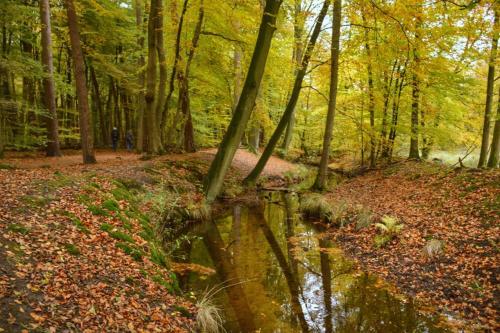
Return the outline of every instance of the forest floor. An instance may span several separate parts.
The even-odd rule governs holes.
[[[9,153],[0,163],[0,332],[56,332],[63,330],[89,332],[101,331],[160,332],[192,331],[196,311],[195,300],[177,296],[179,290],[175,276],[171,274],[176,268],[175,263],[169,263],[162,239],[157,239],[156,225],[166,211],[202,204],[202,178],[217,150],[211,149],[192,154],[170,155],[142,161],[139,155],[125,152],[97,151],[97,164],[83,165],[78,151],[65,151],[63,158],[49,158],[37,153]],[[257,161],[257,156],[239,149],[231,169],[224,196],[234,197],[242,190],[238,182]],[[295,167],[290,163],[272,157],[270,166],[263,171],[266,176],[273,177]]]
[[[371,211],[374,221],[378,222],[383,215],[396,216],[404,226],[398,237],[382,248],[374,247],[374,238],[379,232],[373,224],[362,229],[354,223],[342,228],[330,228],[331,237],[338,242],[349,256],[357,260],[362,268],[377,274],[394,285],[408,295],[414,296],[419,300],[438,309],[444,314],[454,313],[469,321],[465,325],[466,330],[496,332],[500,330],[499,316],[500,296],[498,280],[500,257],[499,253],[500,219],[500,174],[499,170],[452,169],[437,164],[408,162],[401,162],[385,168],[369,172],[345,181],[327,194],[328,201],[337,205],[342,202],[353,207],[357,205]],[[432,239],[441,241],[444,246],[442,252],[434,256],[425,255],[424,246]]]
[[[98,165],[82,165],[78,152],[66,152],[63,158],[55,159],[33,154],[10,154],[0,164],[0,331],[17,332],[40,329],[51,332],[66,328],[81,331],[98,331],[104,329],[118,331],[188,331],[194,326],[195,300],[179,297],[175,278],[171,273],[175,268],[167,263],[151,222],[162,218],[157,212],[166,201],[172,204],[166,210],[188,205],[195,206],[203,202],[202,179],[216,151],[212,149],[190,154],[164,156],[144,161],[133,153],[102,151],[97,153]],[[325,195],[333,205],[343,202],[352,207],[361,205],[372,212],[374,222],[384,215],[396,216],[405,227],[400,235],[385,247],[377,248],[372,244],[377,231],[373,225],[358,230],[354,223],[342,228],[329,228],[330,234],[362,268],[377,274],[392,283],[403,292],[437,308],[442,312],[458,313],[470,323],[478,323],[487,330],[498,331],[499,292],[498,288],[500,181],[500,172],[468,169],[454,171],[442,166],[425,163],[403,162],[345,180]],[[233,198],[242,195],[240,181],[257,162],[257,156],[239,149],[227,179],[223,196]],[[295,170],[294,164],[273,157],[262,174],[272,180]],[[443,253],[432,258],[425,256],[422,250],[429,239],[439,239],[445,244]]]

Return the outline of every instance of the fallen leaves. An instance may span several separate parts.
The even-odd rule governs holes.
[[[385,277],[407,293],[436,306],[444,312],[451,311],[494,331],[499,330],[498,315],[499,302],[497,277],[500,259],[498,249],[500,230],[499,222],[500,172],[496,170],[473,173],[465,171],[451,172],[443,168],[431,167],[427,164],[407,162],[396,168],[371,172],[343,183],[330,194],[330,200],[344,200],[367,207],[377,216],[389,215],[399,217],[406,226],[397,242],[391,242],[387,248],[375,249],[372,242],[377,230],[371,227],[356,231],[353,225],[337,230],[331,230],[333,236],[350,255],[361,262],[362,266]],[[421,250],[429,239],[441,239],[445,245],[443,253],[432,259],[425,256]]]

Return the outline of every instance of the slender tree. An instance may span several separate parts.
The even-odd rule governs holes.
[[[497,109],[496,119],[495,121],[493,137],[492,141],[490,154],[487,166],[490,168],[495,168],[499,166],[500,152],[500,84],[499,86],[498,96]]]
[[[145,73],[143,69],[145,65],[145,59],[143,54],[144,42],[143,25],[144,27],[143,8],[143,4],[142,0],[135,0],[136,27],[138,27],[139,35],[137,39],[137,46],[140,52],[140,54],[137,63],[139,70],[137,80],[140,89],[137,98],[137,113],[138,111],[137,120],[137,142],[136,149],[140,154],[143,150],[144,125],[144,117],[145,109],[144,104],[145,96],[144,92],[145,84]]]
[[[293,89],[289,100],[285,110],[277,126],[268,143],[257,164],[244,181],[246,184],[251,185],[255,182],[261,173],[274,150],[281,136],[288,125],[298,100],[302,86],[302,83],[306,73],[310,59],[321,30],[322,25],[330,4],[330,0],[325,0],[319,14],[304,55],[302,61],[302,65],[297,72]]]
[[[91,123],[91,115],[89,107],[88,96],[85,72],[85,67],[82,49],[81,46],[78,19],[73,0],[65,0],[67,14],[73,64],[77,98],[78,102],[81,143],[83,158],[83,162],[87,164],[96,163],[94,152],[92,129],[90,125]]]
[[[47,148],[46,152],[47,156],[61,156],[58,132],[58,122],[56,106],[54,78],[51,30],[50,13],[50,9],[49,0],[39,0],[41,22],[42,47],[42,59],[45,75],[43,80],[44,92],[44,105],[48,112],[46,117],[47,131]]]
[[[315,189],[321,190],[325,187],[326,181],[330,150],[330,145],[332,137],[336,107],[337,92],[338,84],[339,59],[340,51],[340,38],[341,16],[341,7],[342,5],[341,0],[335,0],[333,8],[332,42],[331,49],[331,61],[330,84],[330,92],[327,117],[323,143],[323,149],[317,176],[316,180],[314,185]]]
[[[484,167],[486,164],[489,148],[491,116],[491,112],[494,92],[495,70],[495,64],[497,57],[498,38],[499,32],[500,6],[497,1],[495,5],[495,14],[493,32],[488,68],[486,99],[481,146],[480,155],[478,165],[479,168]]]
[[[419,30],[422,24],[421,18],[417,12],[417,16],[415,19],[415,36],[412,53],[413,53],[412,89],[411,119],[411,133],[409,154],[409,158],[420,160],[419,147],[419,119],[420,97],[420,80],[419,73],[421,60],[420,59],[418,46],[420,38]],[[419,0],[415,6],[419,6],[421,3]],[[420,8],[416,9],[420,11]]]
[[[264,71],[273,35],[276,29],[276,19],[283,0],[267,0],[260,26],[259,32],[251,62],[239,100],[230,123],[208,172],[204,185],[205,194],[209,202],[213,201],[218,195],[222,186],[225,175],[230,166],[242,137],[247,124],[252,112]]]
[[[365,11],[365,7],[363,5],[362,12],[362,18],[364,26],[364,37],[365,49],[367,57],[367,67],[368,89],[368,107],[370,122],[370,166],[371,168],[375,167],[375,128],[375,98],[374,93],[373,72],[372,57],[371,46],[370,46],[368,29]]]
[[[156,36],[158,2],[162,0],[151,0],[148,27],[148,58],[146,72],[146,92],[145,96],[146,106],[144,121],[144,126],[145,132],[143,136],[144,144],[144,152],[148,154],[158,154],[161,150],[161,145],[159,132],[157,129],[158,124],[155,103],[156,95],[155,97],[157,70],[157,34]]]
[[[294,5],[294,39],[293,62],[295,67],[294,70],[296,75],[300,67],[303,55],[303,39],[305,19],[305,14],[303,11],[302,0],[295,0]],[[295,107],[292,115],[288,124],[286,130],[282,145],[283,155],[286,156],[292,140],[295,124]]]

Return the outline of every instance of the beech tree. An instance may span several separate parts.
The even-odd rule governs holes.
[[[341,0],[335,0],[333,4],[332,44],[331,47],[331,63],[330,86],[330,90],[327,115],[322,154],[317,176],[315,182],[314,187],[319,190],[325,189],[327,172],[330,156],[330,145],[332,137],[336,107],[338,84],[339,61],[340,51],[340,30],[342,17],[341,12],[342,8],[342,4]]]
[[[58,120],[56,108],[54,77],[51,29],[49,0],[41,0],[39,1],[42,32],[42,38],[41,42],[42,46],[42,61],[45,72],[45,76],[43,81],[44,89],[44,105],[47,110],[48,115],[46,116],[47,130],[47,156],[61,156],[58,131]]]
[[[276,20],[282,0],[267,0],[260,26],[257,40],[252,58],[241,94],[226,133],[218,149],[216,156],[212,162],[205,181],[205,193],[208,201],[211,202],[218,196],[226,173],[233,159],[253,109],[264,71],[273,35],[276,29]]]
[[[76,91],[78,103],[81,144],[83,158],[83,162],[87,164],[92,163],[96,163],[94,152],[92,127],[91,126],[91,115],[89,107],[87,87],[85,72],[85,67],[83,54],[80,41],[80,36],[78,20],[73,0],[65,0],[68,21],[69,33],[71,44],[71,50],[73,61]]]

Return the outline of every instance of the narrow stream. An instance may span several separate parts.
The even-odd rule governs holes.
[[[321,233],[310,224],[302,220],[297,212],[298,199],[294,194],[266,193],[259,204],[231,206],[221,217],[194,227],[189,233],[193,238],[182,254],[187,262],[213,268],[216,273],[207,276],[192,272],[180,278],[182,289],[199,293],[213,288],[222,290],[215,297],[215,302],[223,311],[227,332],[410,332],[448,332],[443,328],[439,328],[439,318],[419,313],[412,300],[394,296],[377,277],[355,269],[352,264],[332,242],[323,238]]]

